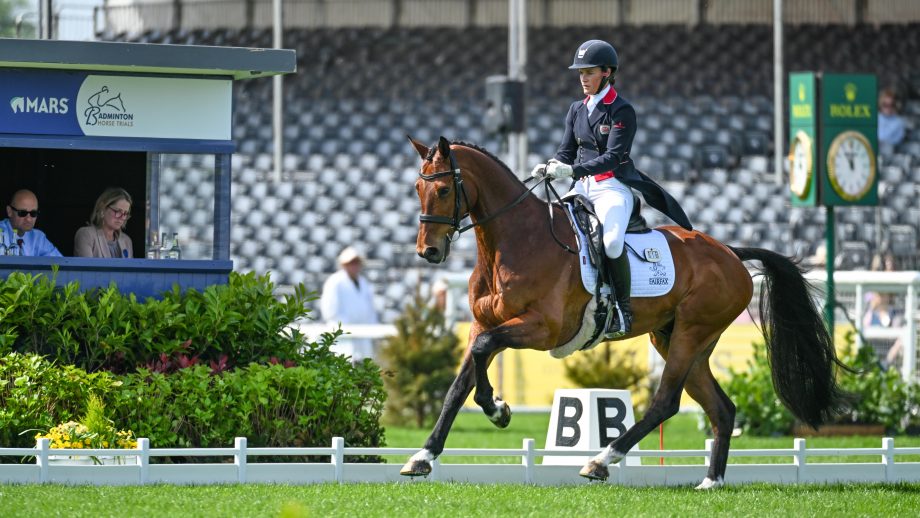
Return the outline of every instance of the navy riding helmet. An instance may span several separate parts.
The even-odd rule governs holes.
[[[604,66],[610,67],[615,73],[618,67],[618,58],[617,53],[612,45],[602,40],[589,40],[580,45],[576,53],[572,64],[568,69],[579,69]]]

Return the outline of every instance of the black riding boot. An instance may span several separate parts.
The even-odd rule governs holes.
[[[609,260],[608,265],[609,280],[614,289],[614,293],[620,313],[620,318],[616,318],[620,323],[619,329],[612,333],[608,330],[608,337],[614,338],[628,334],[631,330],[632,314],[630,300],[631,280],[629,260],[625,249],[618,258]]]

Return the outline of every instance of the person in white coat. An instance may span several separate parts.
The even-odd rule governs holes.
[[[353,247],[345,247],[338,256],[338,263],[341,268],[327,279],[324,284],[320,301],[321,318],[327,323],[340,324],[347,334],[349,324],[378,324],[378,319],[373,300],[373,289],[369,281],[361,273],[364,263],[362,255]],[[331,349],[338,354],[350,356],[355,363],[365,358],[373,358],[373,344],[370,338],[351,338],[345,333]]]

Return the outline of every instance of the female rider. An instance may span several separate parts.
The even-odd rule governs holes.
[[[633,188],[641,192],[648,203],[688,230],[692,229],[690,222],[676,201],[655,182],[635,168],[629,153],[637,127],[635,109],[614,90],[614,76],[618,68],[618,56],[613,46],[603,40],[590,40],[579,46],[570,69],[578,70],[585,99],[572,102],[565,119],[565,132],[555,157],[546,164],[538,164],[531,174],[538,178],[545,176],[550,179],[573,177],[575,181],[571,192],[585,196],[593,203],[595,211],[603,226],[603,241],[606,254],[611,260],[607,282],[614,288],[616,305],[619,309],[618,322],[611,322],[611,328],[604,331],[607,339],[629,334],[631,325],[629,261],[624,248],[626,230],[634,203]]]

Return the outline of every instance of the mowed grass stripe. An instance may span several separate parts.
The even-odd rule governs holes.
[[[42,486],[0,485],[0,509],[6,518],[55,516],[80,517],[275,517],[360,516],[365,517],[426,516],[646,516],[914,516],[920,507],[920,484],[878,485],[778,486],[755,484],[702,492],[688,488],[627,488],[601,484],[584,486],[540,487],[517,485],[482,485],[427,483],[401,483],[397,484],[324,484],[307,486],[263,485],[106,487],[46,485]]]

